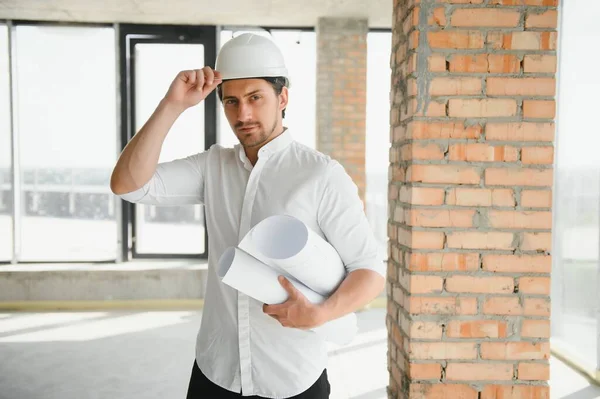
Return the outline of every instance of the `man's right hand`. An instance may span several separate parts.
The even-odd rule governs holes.
[[[172,82],[164,99],[166,102],[178,108],[182,112],[189,108],[198,104],[210,94],[222,81],[219,71],[213,71],[209,66],[202,69],[181,71]]]
[[[187,109],[198,104],[212,92],[222,80],[221,75],[209,67],[198,70],[181,71],[171,84],[165,96],[149,119],[127,145],[121,154],[111,176],[111,190],[118,195],[131,192],[141,187],[152,178],[158,164],[162,145],[169,131],[181,113]]]

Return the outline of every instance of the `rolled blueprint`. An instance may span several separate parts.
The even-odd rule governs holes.
[[[281,285],[277,279],[281,273],[266,265],[238,248],[230,247],[224,253],[219,261],[217,273],[222,282],[261,302],[268,304],[277,304],[285,302],[288,298],[287,292]],[[324,298],[310,289],[290,275],[283,274],[311,303],[320,303],[324,301]]]
[[[278,275],[283,275],[312,303],[317,304],[323,302],[326,298],[311,290],[292,276],[275,269],[256,259],[238,248],[230,247],[222,254],[217,267],[217,274],[223,283],[263,303],[270,304],[279,304],[284,302],[288,299],[288,295],[277,279]],[[333,320],[313,329],[314,332],[322,336],[325,340],[340,345],[345,345],[352,341],[357,332],[357,321],[355,313],[351,313],[340,318]]]
[[[327,297],[335,291],[346,275],[346,271],[339,255],[333,246],[306,226],[303,222],[291,216],[285,215],[276,215],[267,218],[256,225],[244,238],[238,247],[268,265],[286,272],[320,295]]]

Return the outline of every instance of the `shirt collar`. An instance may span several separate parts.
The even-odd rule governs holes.
[[[259,159],[263,157],[268,157],[281,150],[282,150],[292,143],[293,138],[288,128],[284,128],[286,129],[278,136],[266,144],[259,150],[258,155]],[[240,144],[236,144],[235,147],[238,153],[239,158],[247,169],[252,169],[252,165],[248,159],[245,153],[243,146]]]

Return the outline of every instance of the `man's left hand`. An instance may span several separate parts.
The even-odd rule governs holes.
[[[300,291],[296,289],[290,281],[283,276],[279,276],[278,280],[282,286],[287,291],[289,298],[284,303],[273,305],[263,305],[263,311],[280,322],[285,327],[290,327],[302,329],[310,329],[318,326],[322,324],[326,321],[324,313],[322,309],[319,305],[311,303]]]

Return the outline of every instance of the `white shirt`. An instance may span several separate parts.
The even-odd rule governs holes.
[[[287,130],[259,150],[257,164],[253,167],[239,144],[232,149],[214,145],[207,151],[182,159],[160,164],[151,180],[138,190],[121,196],[125,201],[161,205],[205,204],[207,232],[209,236],[207,285],[204,310],[196,345],[196,361],[203,374],[213,382],[226,389],[234,392],[271,398],[286,398],[300,394],[314,384],[327,365],[326,343],[314,332],[284,327],[277,321],[263,312],[261,303],[221,283],[216,274],[216,264],[226,248],[237,245],[252,227],[269,216],[287,214],[299,219],[336,248],[348,272],[360,269],[372,269],[385,276],[384,264],[377,257],[378,246],[367,221],[356,186],[340,164],[329,157],[294,141]]]

